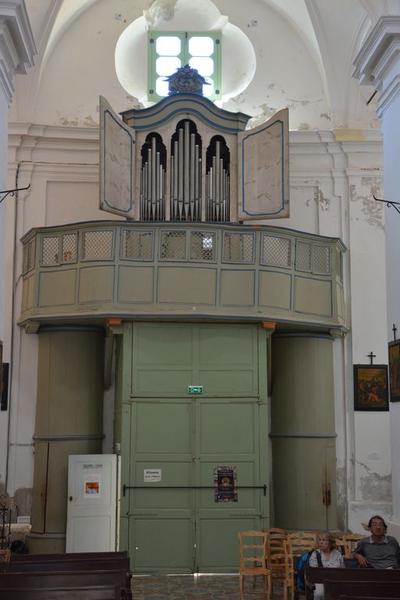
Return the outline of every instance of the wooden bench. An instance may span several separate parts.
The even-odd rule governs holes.
[[[57,594],[63,591],[82,590],[86,588],[91,588],[96,599],[96,594],[101,596],[101,590],[107,588],[107,593],[113,593],[112,600],[123,600],[131,598],[131,590],[126,587],[126,570],[94,570],[72,571],[38,571],[32,572],[23,570],[12,572],[3,572],[0,576],[0,600],[14,600],[14,596],[9,596],[5,595],[6,591],[12,589],[30,591],[34,592],[34,590],[42,592],[46,589],[50,595],[50,590],[57,590]],[[70,595],[71,600],[74,596]]]
[[[81,588],[69,588],[68,590],[55,588],[48,588],[34,589],[24,588],[20,589],[14,588],[5,588],[0,590],[0,600],[117,600],[117,591],[114,586],[88,586]]]
[[[306,598],[312,600],[313,596],[312,589],[312,585],[316,583],[344,583],[351,582],[356,584],[359,582],[368,585],[371,583],[378,584],[384,584],[389,583],[397,586],[400,599],[400,570],[391,569],[353,568],[342,569],[330,568],[306,567],[305,571],[306,593]],[[360,593],[361,596],[366,594]]]
[[[96,552],[74,553],[43,554],[13,554],[11,560],[16,561],[54,561],[61,560],[65,561],[72,560],[92,560],[98,558],[104,559],[107,558],[113,558],[118,559],[129,558],[127,551],[119,551],[117,552]]]
[[[16,561],[12,560],[8,563],[4,563],[0,565],[0,572],[14,572],[21,571],[25,572],[46,571],[66,571],[119,570],[124,570],[130,580],[130,567],[128,558],[98,558],[93,560],[89,559],[82,560],[78,559],[65,561],[63,560],[52,560],[48,561],[44,560],[26,561]]]
[[[325,600],[339,600],[346,596],[352,598],[359,597],[363,597],[371,599],[376,599],[383,600],[381,598],[400,599],[400,586],[398,582],[368,581],[329,581],[324,583],[325,595]]]

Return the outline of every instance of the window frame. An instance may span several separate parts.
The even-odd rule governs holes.
[[[147,95],[148,101],[158,102],[167,96],[159,96],[156,92],[156,82],[157,78],[156,67],[156,61],[157,57],[156,48],[156,41],[158,37],[178,37],[181,42],[181,52],[177,56],[181,61],[182,66],[189,64],[190,57],[189,50],[189,40],[193,37],[211,37],[214,41],[214,51],[211,57],[214,62],[214,72],[211,78],[214,83],[214,93],[206,98],[213,102],[221,100],[222,96],[221,85],[221,30],[209,31],[170,31],[148,30],[148,86]]]

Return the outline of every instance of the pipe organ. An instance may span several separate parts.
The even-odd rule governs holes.
[[[289,145],[288,112],[285,108],[269,120],[254,129],[245,129],[249,117],[241,113],[233,113],[219,108],[206,98],[192,93],[181,92],[171,96],[146,109],[132,109],[124,112],[121,119],[103,98],[100,103],[100,209],[137,221],[214,222],[221,223],[289,217],[289,186],[288,165]]]

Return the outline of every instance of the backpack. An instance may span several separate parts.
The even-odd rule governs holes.
[[[310,550],[312,551],[307,551],[302,554],[298,559],[296,565],[296,574],[295,578],[296,588],[300,591],[305,591],[305,567],[308,566],[310,557],[314,550]],[[318,567],[323,567],[322,560],[320,552],[316,549],[316,556],[318,564]]]

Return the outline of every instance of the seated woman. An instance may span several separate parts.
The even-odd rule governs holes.
[[[342,554],[340,552],[336,547],[334,537],[328,532],[320,532],[317,536],[317,549],[313,551],[308,562],[310,567],[342,568],[345,566]],[[324,587],[322,583],[317,583],[314,592],[314,600],[322,600],[324,597]]]

